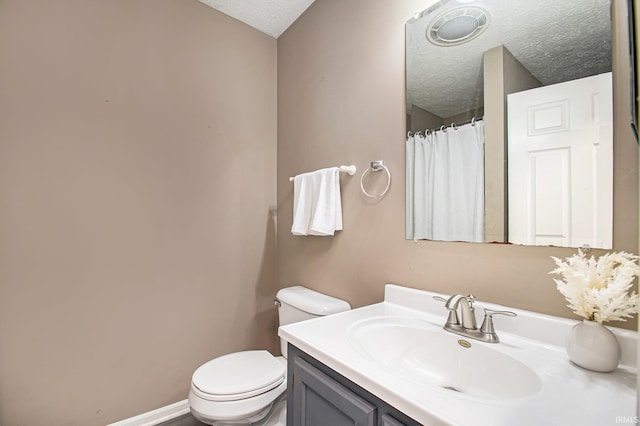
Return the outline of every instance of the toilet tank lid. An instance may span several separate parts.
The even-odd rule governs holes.
[[[281,302],[285,303],[303,311],[315,315],[326,315],[346,311],[351,309],[350,304],[343,300],[320,293],[302,286],[294,286],[280,289],[276,295],[276,299]]]

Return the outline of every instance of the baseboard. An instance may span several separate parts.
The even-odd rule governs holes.
[[[186,414],[190,412],[188,400],[186,399],[170,405],[150,411],[106,426],[152,426],[157,425],[163,422],[168,421]]]

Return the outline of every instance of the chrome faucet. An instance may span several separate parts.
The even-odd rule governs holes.
[[[494,343],[498,343],[499,339],[495,331],[493,323],[493,315],[504,315],[512,317],[518,316],[514,312],[506,311],[497,311],[484,309],[485,315],[484,320],[480,328],[478,328],[475,315],[475,311],[473,306],[475,299],[473,295],[464,296],[459,294],[456,294],[447,299],[437,296],[433,296],[434,299],[445,302],[445,306],[449,312],[448,318],[443,328],[448,331],[453,333],[485,342]]]

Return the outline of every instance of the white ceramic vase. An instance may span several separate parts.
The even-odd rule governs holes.
[[[579,366],[593,371],[602,372],[610,372],[617,368],[621,353],[620,345],[615,336],[610,330],[601,324],[593,321],[583,320],[572,328],[567,338],[567,344],[566,348],[568,356],[572,362]]]

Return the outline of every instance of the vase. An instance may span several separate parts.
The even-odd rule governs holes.
[[[600,323],[588,320],[584,320],[572,327],[567,339],[567,344],[566,348],[568,356],[573,363],[586,369],[599,372],[610,372],[617,368],[621,353],[619,342],[613,333],[607,328]]]

